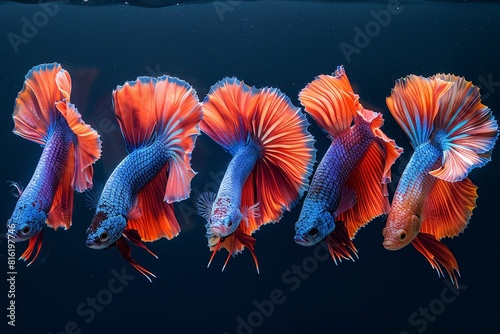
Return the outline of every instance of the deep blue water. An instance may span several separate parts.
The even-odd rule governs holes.
[[[329,74],[342,63],[364,106],[385,114],[384,131],[406,150],[393,169],[394,186],[412,150],[408,141],[389,114],[385,102],[396,79],[411,73],[429,76],[437,72],[454,73],[480,84],[484,102],[500,117],[500,6],[491,3],[471,4],[404,1],[388,16],[379,17],[389,3],[342,3],[295,1],[218,2],[186,3],[155,9],[125,5],[102,6],[58,4],[44,7],[38,4],[0,3],[0,132],[4,162],[0,171],[0,221],[7,222],[16,203],[6,181],[15,180],[27,185],[40,155],[42,148],[13,134],[12,112],[15,96],[22,87],[25,73],[36,64],[59,61],[73,78],[72,102],[76,104],[85,121],[100,132],[103,143],[103,157],[95,164],[95,180],[104,182],[126,153],[111,105],[111,91],[118,85],[142,75],[172,74],[189,82],[203,99],[211,85],[225,76],[235,76],[251,85],[279,87],[299,107],[297,93],[318,74]],[[86,208],[84,194],[76,194],[73,225],[68,231],[46,229],[42,251],[36,262],[27,269],[24,262],[16,262],[15,327],[8,326],[6,273],[0,290],[1,323],[8,333],[277,333],[494,333],[500,316],[497,268],[500,258],[498,240],[500,229],[497,212],[500,189],[498,152],[494,151],[492,162],[469,175],[479,189],[478,205],[464,234],[445,242],[459,260],[461,291],[450,289],[448,282],[438,277],[423,257],[411,246],[392,253],[382,247],[383,218],[376,219],[358,233],[355,240],[361,258],[355,262],[345,261],[338,266],[319,249],[302,247],[293,242],[294,227],[301,205],[286,213],[280,223],[263,227],[255,235],[261,273],[257,275],[249,251],[231,259],[224,273],[220,271],[226,254],[219,254],[210,268],[206,268],[210,253],[206,245],[204,221],[194,213],[192,198],[175,205],[183,231],[171,241],[164,239],[150,244],[159,261],[135,247],[134,258],[157,275],[152,284],[127,264],[116,250],[98,251],[85,247],[85,233],[94,213]],[[193,197],[206,190],[215,190],[231,157],[202,134],[193,153],[193,168],[200,173],[193,179]],[[319,160],[330,143],[312,120],[310,130],[315,136]],[[8,272],[5,238],[1,238],[1,271]],[[28,243],[15,244],[18,257]],[[370,36],[364,39],[356,35],[367,29]]]

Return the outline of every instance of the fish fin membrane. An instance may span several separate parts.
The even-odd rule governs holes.
[[[359,101],[359,96],[354,93],[343,66],[339,66],[333,75],[320,75],[299,92],[299,99],[305,110],[316,122],[332,139],[337,136],[342,132],[350,128],[358,110],[362,110],[362,106]]]
[[[28,266],[29,266],[35,261],[39,254],[41,249],[42,245],[44,230],[43,228],[41,231],[29,239],[29,243],[27,248],[26,249],[19,258],[21,260],[25,261],[29,261],[27,265]]]
[[[244,82],[234,78],[227,77],[212,86],[202,105],[203,113],[203,119],[200,124],[201,130],[221,146],[228,152],[233,155],[242,147],[246,144],[250,134],[250,119],[255,110],[258,101],[259,91],[253,87],[248,86]]]
[[[252,236],[247,234],[239,227],[235,231],[234,233],[226,237],[222,238],[210,232],[210,226],[211,225],[207,224],[207,237],[209,242],[209,246],[212,253],[208,266],[210,266],[215,254],[223,248],[228,251],[228,255],[224,264],[222,271],[224,270],[230,258],[242,252],[246,248],[250,251],[256,267],[258,274],[260,271],[257,258],[255,252],[254,253],[255,240]]]
[[[127,220],[127,229],[137,230],[143,241],[154,241],[164,237],[171,239],[179,234],[180,228],[174,213],[173,205],[163,201],[163,192],[167,183],[167,177],[168,165],[166,165],[138,192],[136,206],[140,209],[140,213],[136,218]]]
[[[472,211],[476,207],[477,191],[477,187],[467,178],[461,181],[453,182],[448,182],[438,179],[425,201],[422,216],[423,220],[420,231],[434,236],[439,240],[444,237],[454,237],[464,231],[472,215]]]
[[[388,212],[390,206],[387,191],[387,176],[386,165],[389,159],[392,164],[399,155],[394,152],[394,148],[390,143],[388,144],[378,137],[369,147],[365,154],[359,161],[350,173],[345,185],[356,193],[356,201],[353,206],[338,216],[338,220],[344,222],[349,238],[353,238],[359,229],[364,226],[373,219]]]
[[[176,202],[188,198],[191,190],[191,180],[196,174],[191,167],[191,155],[195,145],[196,140],[200,133],[199,124],[203,116],[200,102],[195,90],[186,82],[177,78],[167,76],[163,76],[158,79],[156,86],[155,98],[157,117],[158,121],[157,130],[160,138],[165,141],[165,146],[171,156],[169,160],[169,176],[164,195],[164,200],[168,203]]]
[[[139,148],[147,146],[155,135],[156,120],[155,105],[155,90],[156,78],[150,77],[139,77],[134,81],[127,81],[123,86],[118,86],[112,93],[114,109],[120,128],[126,144],[127,153],[130,153]]]
[[[250,235],[262,225],[280,220],[285,210],[291,210],[301,198],[307,188],[315,159],[314,139],[307,129],[309,125],[305,116],[300,110],[292,105],[288,97],[275,88],[263,88],[259,94],[259,99],[249,125],[252,138],[262,149],[262,155],[256,162],[242,189],[241,207],[251,207],[259,202],[259,215],[250,215],[243,229],[245,233]]]
[[[72,183],[76,191],[82,192],[92,187],[93,172],[93,168],[92,164],[96,162],[101,156],[101,142],[99,134],[89,125],[85,124],[75,106],[67,101],[60,101],[56,103],[56,107],[66,120],[72,132],[75,134],[73,155],[74,159],[74,175]]]
[[[391,113],[402,129],[410,139],[412,146],[415,148],[428,141],[434,129],[433,123],[439,110],[439,101],[450,88],[453,84],[437,78],[426,78],[421,76],[409,75],[407,77],[397,80],[390,96],[386,98],[386,103]]]
[[[199,123],[202,117],[201,106],[195,91],[188,83],[173,77],[163,76],[158,78],[146,77],[139,77],[134,81],[128,81],[123,86],[119,86],[113,92],[113,99],[115,107],[115,112],[129,152],[148,145],[153,140],[160,140],[165,143],[164,148],[169,156],[168,162],[169,166],[169,177],[165,187],[163,197],[166,202],[170,203],[189,198],[191,180],[196,174],[191,168],[190,162],[196,139],[199,134]]]
[[[325,239],[326,244],[328,247],[329,252],[333,259],[336,265],[344,259],[349,260],[355,261],[353,256],[358,257],[356,248],[353,243],[346,226],[343,221],[336,221],[334,231],[329,234]]]
[[[62,100],[67,96],[68,101],[71,88],[71,82],[67,87],[68,81],[65,73],[60,77],[59,82],[55,82],[59,72],[67,72],[63,70],[60,64],[55,63],[43,64],[35,66],[26,74],[24,84],[15,101],[15,105],[13,114],[14,126],[14,133],[24,138],[44,146],[48,138],[51,127],[55,124],[59,114],[54,105],[57,102]],[[58,86],[64,84],[63,90],[62,92]]]
[[[216,198],[216,194],[213,192],[205,192],[201,194],[197,197],[196,203],[196,207],[198,215],[199,215],[205,219],[209,224],[210,222],[210,217],[212,209],[214,203]]]
[[[452,282],[458,287],[457,275],[460,276],[458,265],[456,259],[447,246],[430,234],[420,232],[412,242],[412,244],[429,262],[433,269],[437,271],[439,277],[444,277],[443,267],[445,269]]]
[[[148,270],[133,259],[131,255],[132,250],[130,246],[127,241],[128,240],[134,244],[144,249],[157,258],[155,254],[148,249],[140,240],[140,236],[138,234],[135,230],[126,229],[121,237],[117,240],[116,244],[119,251],[123,258],[135,269],[140,273],[146,277],[151,283],[153,278],[157,278],[152,272]]]
[[[443,162],[441,167],[429,173],[436,177],[451,182],[463,180],[473,168],[481,167],[491,160],[491,153],[498,136],[498,125],[489,108],[481,103],[479,88],[463,78],[449,74],[437,74],[432,78],[437,78],[453,84],[453,85],[440,100],[438,113],[435,120],[435,128],[443,130],[445,134],[444,138],[440,138],[440,145],[443,150]]]
[[[64,168],[62,174],[59,178],[54,194],[52,204],[49,210],[46,222],[48,226],[56,230],[61,227],[67,229],[71,227],[72,222],[73,200],[74,195],[73,188],[73,182],[75,170],[75,163],[74,154],[75,148],[74,144],[71,144],[67,159],[63,164]]]

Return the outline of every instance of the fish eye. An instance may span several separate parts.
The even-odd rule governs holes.
[[[108,233],[106,232],[102,232],[104,233],[101,233],[99,237],[100,241],[104,242],[105,241],[108,239]]]
[[[312,227],[307,233],[310,238],[315,238],[318,234],[319,232],[317,228],[316,227]]]
[[[24,235],[27,235],[30,231],[30,227],[27,225],[26,225],[21,229],[21,233]]]
[[[399,234],[399,238],[401,241],[405,240],[405,239],[407,235],[405,232],[406,231],[401,231],[397,234]]]

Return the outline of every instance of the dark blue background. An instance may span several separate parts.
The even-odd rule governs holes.
[[[173,241],[161,240],[149,246],[160,257],[158,261],[139,249],[132,250],[135,259],[158,276],[151,284],[124,261],[116,249],[97,251],[85,247],[85,231],[94,213],[86,208],[84,194],[76,194],[73,227],[67,231],[46,229],[42,252],[36,262],[27,269],[22,261],[17,263],[16,292],[16,328],[6,327],[7,286],[2,285],[0,301],[2,327],[13,333],[61,333],[75,325],[81,333],[277,333],[402,333],[491,333],[498,323],[500,295],[496,275],[499,256],[498,238],[500,231],[498,216],[499,181],[498,152],[493,153],[493,162],[469,175],[479,189],[478,206],[465,233],[446,242],[459,262],[464,290],[450,303],[443,302],[455,296],[426,261],[412,246],[393,253],[382,248],[383,219],[376,219],[357,234],[355,241],[361,258],[354,263],[348,261],[336,266],[332,260],[311,262],[315,247],[305,248],[293,243],[294,227],[301,206],[285,214],[280,223],[264,227],[255,234],[261,274],[256,273],[249,251],[231,260],[224,273],[220,272],[226,254],[219,254],[210,268],[205,268],[209,257],[203,219],[193,214],[193,198],[175,205],[183,230]],[[191,83],[202,100],[211,85],[225,76],[236,76],[251,85],[279,87],[298,106],[297,93],[318,74],[330,73],[342,63],[364,106],[383,113],[386,120],[383,130],[407,151],[393,169],[395,182],[411,152],[409,142],[389,114],[384,101],[397,78],[410,74],[431,75],[437,72],[454,73],[481,85],[484,101],[498,117],[500,108],[500,22],[500,7],[494,4],[403,2],[400,11],[349,59],[341,52],[340,43],[355,45],[356,27],[362,30],[375,20],[371,12],[386,9],[386,3],[260,2],[242,3],[233,1],[217,3],[228,10],[219,14],[214,3],[186,4],[155,9],[125,6],[60,5],[52,17],[40,5],[0,4],[0,129],[3,163],[0,169],[0,222],[8,221],[17,200],[10,194],[6,180],[29,182],[42,148],[13,134],[12,106],[29,68],[44,62],[60,62],[73,78],[72,100],[82,113],[84,120],[100,132],[103,143],[103,157],[95,166],[95,181],[104,181],[125,154],[124,144],[111,108],[111,91],[119,84],[142,75],[172,74]],[[206,136],[199,136],[192,163],[199,173],[193,181],[193,196],[216,185],[230,157]],[[259,318],[254,301],[268,300],[276,288],[283,292],[272,312]],[[40,26],[15,50],[8,38],[16,35],[23,36],[23,26],[36,19]],[[118,292],[108,293],[114,270],[134,277]],[[86,298],[113,297],[91,320]],[[330,143],[312,121],[319,160]],[[302,279],[288,271],[304,262],[318,267]],[[1,269],[7,271],[5,239],[1,239]],[[238,332],[238,316],[255,326]],[[435,311],[427,320],[418,314],[420,308],[430,307]],[[28,243],[15,244],[18,257]],[[417,322],[408,322],[415,311]]]

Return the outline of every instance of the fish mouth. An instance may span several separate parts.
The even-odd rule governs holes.
[[[401,247],[392,241],[390,240],[385,239],[383,242],[383,247],[388,250],[393,250],[391,251],[399,250]]]
[[[225,225],[221,224],[212,224],[211,227],[212,230],[215,235],[220,237],[224,237],[229,235],[230,234],[231,234],[229,230]]]
[[[22,235],[20,231],[10,232],[9,231],[4,235],[7,237],[5,238],[14,242],[22,242],[30,239],[31,237],[32,236]]]
[[[294,240],[297,244],[304,246],[310,246],[314,244],[314,243],[309,240],[305,239],[303,236],[299,235],[295,235]]]
[[[94,239],[89,238],[86,242],[86,246],[92,249],[102,249],[106,247],[99,243]]]

